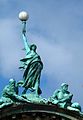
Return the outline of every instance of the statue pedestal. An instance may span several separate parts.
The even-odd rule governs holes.
[[[65,109],[60,108],[56,105],[51,105],[31,103],[18,103],[20,104],[15,104],[8,106],[3,107],[5,108],[0,109],[0,120],[83,120],[83,116],[78,113],[79,112],[72,111]]]

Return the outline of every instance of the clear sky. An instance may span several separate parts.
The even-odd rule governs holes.
[[[19,60],[26,55],[22,49],[24,47],[23,45],[21,33],[21,28],[22,28],[20,20],[18,19],[18,15],[20,11],[24,10],[28,12],[29,14],[29,19],[27,22],[27,36],[29,40],[29,44],[34,43],[38,46],[37,52],[41,57],[44,64],[44,68],[42,72],[41,80],[42,96],[47,98],[53,94],[54,90],[58,89],[60,87],[61,83],[65,82],[70,85],[69,86],[69,91],[74,95],[73,98],[73,102],[79,102],[82,107],[83,105],[83,0],[0,0],[0,94],[6,84],[8,84],[8,80],[11,78],[15,78],[17,82],[18,81],[22,79],[22,75],[23,73],[18,68],[20,64]]]

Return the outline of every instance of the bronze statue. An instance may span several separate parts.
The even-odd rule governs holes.
[[[0,108],[4,107],[5,106],[12,105],[10,104],[21,102],[26,103],[24,102],[29,102],[29,100],[22,97],[18,95],[18,87],[15,80],[14,79],[10,79],[9,82],[9,84],[5,86],[4,90],[3,88],[2,96],[0,100]]]
[[[71,104],[72,96],[73,96],[68,90],[68,84],[64,83],[62,83],[61,86],[61,88],[55,91],[53,95],[48,99],[48,103],[56,104],[63,108],[67,108],[68,105],[69,107],[72,103]]]
[[[32,92],[35,91],[36,95],[37,95],[41,94],[42,90],[41,92],[40,85],[40,80],[41,72],[43,68],[43,64],[40,57],[37,53],[36,51],[37,47],[35,44],[29,45],[27,41],[26,34],[26,28],[25,30],[26,25],[26,21],[23,21],[23,25],[22,38],[23,36],[24,45],[26,53],[26,57],[20,60],[21,61],[21,65],[20,69],[23,69],[24,71],[23,78],[24,79],[17,84],[21,84],[22,86],[23,88],[24,86],[24,92],[23,90],[22,94],[26,94],[26,92],[29,88],[31,92],[32,90]]]

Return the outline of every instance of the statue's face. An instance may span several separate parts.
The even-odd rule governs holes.
[[[36,47],[34,46],[33,45],[31,49],[35,52],[36,51]]]
[[[14,79],[10,79],[9,81],[9,85],[12,87],[13,86],[15,86],[15,80]]]
[[[68,85],[64,85],[63,87],[62,85],[62,90],[67,91],[68,89]]]
[[[34,52],[36,50],[35,47],[36,46],[32,46],[31,50],[32,49]]]
[[[31,45],[30,49],[34,51],[35,53],[37,48],[36,45]]]

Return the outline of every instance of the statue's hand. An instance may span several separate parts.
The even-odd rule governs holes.
[[[25,36],[26,30],[26,21],[23,21],[22,25],[23,23],[23,27],[22,32]]]

